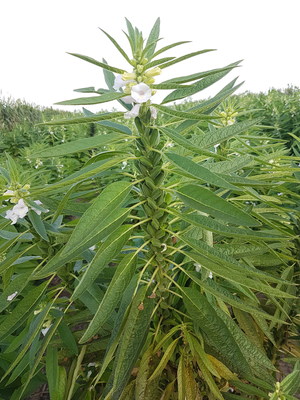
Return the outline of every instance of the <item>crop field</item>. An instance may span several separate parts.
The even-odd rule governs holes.
[[[300,389],[299,237],[300,229],[300,92],[299,88],[270,89],[268,93],[235,93],[239,86],[234,79],[214,96],[200,101],[189,101],[190,97],[220,80],[237,67],[237,62],[220,68],[154,83],[162,69],[210,50],[204,50],[181,57],[161,57],[162,53],[185,42],[159,47],[159,19],[146,39],[127,21],[127,35],[132,52],[130,57],[107,32],[103,32],[130,65],[129,72],[79,54],[72,55],[103,70],[107,89],[84,88],[75,90],[77,98],[60,102],[84,111],[69,112],[35,106],[22,101],[5,98],[0,100],[0,316],[0,400],[239,400],[296,400]],[[161,90],[169,93],[160,104],[154,103],[154,93]],[[118,100],[124,111],[111,110],[110,104],[103,103]],[[90,104],[99,104],[99,114],[88,111]]]

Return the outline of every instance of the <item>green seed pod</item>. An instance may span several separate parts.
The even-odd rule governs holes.
[[[152,129],[150,135],[150,143],[152,147],[156,147],[159,143],[160,139],[160,134],[158,130],[156,129]]]
[[[156,189],[155,183],[153,181],[150,177],[145,177],[145,182],[146,184],[152,191]]]
[[[140,163],[141,163],[145,166],[152,169],[153,165],[149,159],[143,156],[139,158]]]

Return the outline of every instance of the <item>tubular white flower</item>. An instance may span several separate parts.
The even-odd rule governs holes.
[[[151,116],[153,119],[157,119],[157,110],[156,108],[151,106],[150,109]]]
[[[17,291],[13,293],[7,297],[7,301],[11,301],[17,296],[18,292]]]
[[[43,211],[34,207],[32,207],[32,210],[35,211],[36,214],[41,215],[41,211],[42,213]],[[36,203],[38,205],[42,205],[42,202],[40,200],[37,200],[33,202]],[[48,209],[44,209],[44,212],[48,212],[49,211]]]
[[[134,99],[130,96],[124,96],[126,97],[122,97],[121,99],[124,103],[128,104],[132,104],[134,101]]]
[[[20,218],[24,218],[28,212],[29,209],[28,208],[23,199],[20,199],[18,202],[12,209],[7,211],[5,217],[7,219],[9,219],[13,222],[10,224],[15,224]]]
[[[121,87],[122,87],[126,86],[127,82],[126,82],[122,79],[122,75],[121,74],[117,74],[119,75],[116,75],[113,87],[116,91],[119,91]]]
[[[139,114],[139,112],[141,104],[135,104],[132,109],[124,114],[124,118],[127,119],[134,118],[138,116]]]
[[[147,85],[144,83],[142,82],[138,84],[133,86],[131,89],[131,95],[135,102],[138,103],[144,103],[148,101],[151,97],[152,96],[152,92],[151,88]]]

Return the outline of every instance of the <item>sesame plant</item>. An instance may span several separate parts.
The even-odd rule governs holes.
[[[120,68],[84,55],[70,54],[103,69],[107,89],[83,88],[75,91],[90,95],[58,103],[68,105],[92,105],[117,100],[125,110],[95,114],[84,108],[84,116],[47,122],[43,125],[64,126],[93,123],[106,129],[103,134],[83,138],[38,151],[30,156],[42,160],[101,149],[92,153],[81,169],[50,184],[29,186],[21,169],[8,154],[2,172],[3,200],[0,237],[2,288],[0,299],[0,367],[3,371],[0,392],[1,398],[14,400],[23,399],[46,382],[51,400],[118,399],[154,400],[237,399],[294,399],[299,386],[299,347],[286,342],[297,336],[297,323],[295,274],[298,247],[293,222],[299,196],[285,184],[298,182],[283,143],[259,135],[259,119],[238,121],[239,112],[228,98],[240,87],[235,78],[213,97],[183,110],[173,106],[173,102],[186,99],[219,81],[238,66],[239,62],[208,71],[157,81],[164,76],[166,68],[212,50],[207,49],[176,57],[163,57],[163,53],[188,42],[178,42],[158,48],[160,22],[158,18],[147,39],[127,19],[128,54],[109,33],[103,32],[123,57],[128,67]],[[286,378],[277,382],[276,369],[279,348],[283,353],[284,345],[295,370]],[[155,99],[156,91],[169,91],[160,104]]]

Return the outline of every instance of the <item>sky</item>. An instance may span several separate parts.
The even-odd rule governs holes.
[[[91,86],[98,88],[105,86],[101,68],[71,56],[66,52],[72,52],[87,55],[100,61],[104,58],[112,65],[130,71],[130,67],[106,37],[98,28],[102,28],[113,36],[129,52],[127,40],[122,31],[126,29],[125,16],[147,36],[157,17],[161,18],[161,39],[159,47],[178,41],[189,40],[193,42],[168,51],[165,56],[178,56],[195,51],[209,48],[217,50],[196,57],[164,70],[157,82],[175,77],[221,67],[233,62],[243,59],[241,68],[235,69],[221,82],[194,96],[193,99],[206,98],[213,95],[235,77],[239,76],[239,82],[246,81],[238,92],[265,92],[272,88],[280,89],[291,85],[300,87],[299,17],[300,13],[300,0],[185,0],[181,1],[175,0],[112,0],[0,0],[0,34],[1,42],[0,65],[0,97],[19,98],[33,104],[71,110],[69,106],[54,106],[55,102],[79,97],[73,89]],[[113,102],[103,105],[88,107],[93,111],[103,108],[109,110],[117,105]],[[164,91],[164,95],[158,94],[155,102],[160,101],[168,92]]]

